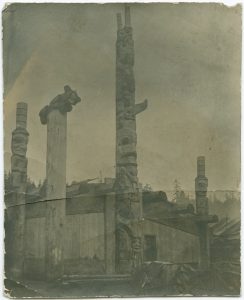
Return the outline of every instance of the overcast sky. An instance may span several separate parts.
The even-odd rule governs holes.
[[[196,158],[200,155],[206,155],[206,171],[209,182],[209,190],[224,189],[237,189],[240,179],[240,72],[241,50],[241,6],[228,8],[219,4],[131,4],[131,10],[135,47],[136,102],[149,99],[148,109],[137,116],[139,182],[151,184],[154,189],[167,190],[172,188],[174,179],[178,179],[184,189],[193,190],[196,173]],[[67,84],[77,91],[82,100],[68,115],[68,130],[67,181],[98,177],[100,169],[104,177],[114,176],[115,152],[115,64],[116,12],[123,12],[123,4],[11,4],[3,14],[4,18],[5,110],[5,169],[10,170],[10,154],[11,132],[15,127],[15,111],[17,102],[24,101],[28,103],[28,130],[30,134],[28,149],[28,176],[37,182],[45,177],[46,137],[46,126],[41,125],[38,114],[41,108],[63,91],[63,86]]]

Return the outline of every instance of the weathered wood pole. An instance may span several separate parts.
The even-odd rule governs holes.
[[[116,224],[115,211],[115,194],[113,193],[107,193],[105,199],[104,220],[104,226],[105,248],[105,264],[106,274],[114,274],[115,272],[115,228]]]
[[[197,158],[197,176],[195,180],[196,205],[196,211],[199,216],[208,216],[208,201],[207,194],[208,180],[205,175],[205,157],[201,156]],[[209,243],[208,221],[206,217],[206,221],[198,222],[199,242],[200,249],[199,262],[199,266],[201,270],[208,270],[210,262]]]
[[[29,135],[26,129],[27,125],[27,104],[22,102],[17,103],[16,116],[16,128],[12,133],[12,137],[11,148],[12,152],[11,161],[11,185],[12,189],[11,200],[7,205],[6,221],[8,225],[6,227],[6,272],[8,277],[16,280],[23,279],[24,271],[24,255],[25,251],[24,247],[25,219],[26,186],[27,178],[27,160],[26,156],[28,140]]]
[[[74,105],[81,100],[80,99],[75,92],[71,90],[68,86],[65,86],[65,93],[57,96],[51,102],[49,106],[45,106],[40,112],[40,116],[42,124],[47,124],[47,141],[46,174],[47,185],[46,190],[46,250],[45,254],[46,274],[46,280],[55,280],[60,278],[63,276],[64,268],[64,240],[65,212],[66,190],[66,159],[67,137],[67,112],[72,111],[72,105]]]
[[[124,27],[122,21],[121,14],[117,14],[117,30],[116,53],[116,179],[115,183],[116,201],[117,228],[127,228],[127,231],[121,232],[121,230],[117,230],[116,257],[118,272],[129,272],[140,265],[142,258],[142,235],[140,223],[142,218],[142,212],[141,199],[138,182],[137,161],[137,154],[136,147],[137,143],[136,124],[136,116],[147,108],[147,100],[138,104],[135,103],[135,92],[134,63],[134,50],[133,31],[131,25],[130,9],[128,5],[125,5]],[[119,245],[126,244],[122,239],[126,238],[126,232],[132,232],[132,237],[127,236],[131,241],[131,248],[126,250]]]

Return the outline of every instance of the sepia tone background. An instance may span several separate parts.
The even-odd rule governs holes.
[[[229,8],[218,4],[131,4],[132,24],[134,29],[135,55],[136,98],[138,103],[147,98],[149,102],[148,110],[137,118],[139,180],[144,184],[148,183],[155,189],[171,190],[175,178],[179,179],[185,189],[194,191],[194,182],[196,166],[195,159],[198,155],[205,155],[207,176],[209,180],[209,190],[227,189],[238,190],[240,178],[240,82],[241,60],[241,5]],[[5,92],[4,99],[5,169],[10,170],[10,153],[11,133],[15,126],[15,110],[17,101],[25,101],[28,105],[28,130],[30,134],[28,149],[28,176],[37,182],[45,178],[46,154],[46,130],[40,123],[38,115],[41,108],[58,94],[63,93],[63,85],[68,84],[77,91],[83,101],[68,118],[68,136],[67,181],[80,180],[99,176],[99,170],[104,177],[114,177],[115,153],[115,61],[116,13],[121,10],[119,4],[70,5],[64,4],[15,4],[3,15],[4,27],[4,52]]]

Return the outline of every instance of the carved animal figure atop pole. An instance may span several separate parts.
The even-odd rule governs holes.
[[[67,112],[71,111],[73,106],[81,101],[76,92],[72,90],[69,86],[64,86],[64,93],[57,96],[46,106],[40,111],[39,115],[42,124],[47,124],[47,148],[46,171],[46,178],[47,182],[46,191],[47,204],[46,209],[46,253],[45,257],[46,261],[46,274],[48,280],[54,280],[62,277],[63,273],[63,256],[64,248],[63,241],[65,221],[65,210],[66,188],[66,159],[67,137]]]

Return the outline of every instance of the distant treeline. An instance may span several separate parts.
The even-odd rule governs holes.
[[[218,215],[220,219],[226,218],[227,219],[240,219],[240,194],[236,192],[226,191],[215,191],[217,192],[212,192],[208,202],[209,204],[209,213]],[[172,200],[167,194],[169,200],[183,206],[187,206],[188,204],[192,204],[195,208],[195,199],[192,199],[186,191],[185,193],[177,180],[175,180],[173,189],[172,194]],[[38,194],[41,196],[45,196],[46,183],[45,179],[43,182],[41,181],[37,184],[29,178],[27,180],[27,188],[26,193],[30,195]],[[5,189],[5,193],[12,192],[11,181],[11,173],[9,172],[4,174]],[[147,184],[142,187],[143,191],[149,192],[153,190],[149,184]]]
[[[240,219],[240,197],[238,197],[238,193],[232,193],[229,191],[221,191],[222,193],[217,192],[216,194],[218,194],[218,197],[213,191],[212,193],[212,197],[209,197],[208,203],[209,207],[209,214],[218,215],[219,219],[221,219],[225,218],[230,220],[231,219]],[[179,193],[176,193],[176,197],[174,201],[179,204],[185,204],[183,205],[192,204],[195,208],[195,199],[192,199],[181,190]]]

